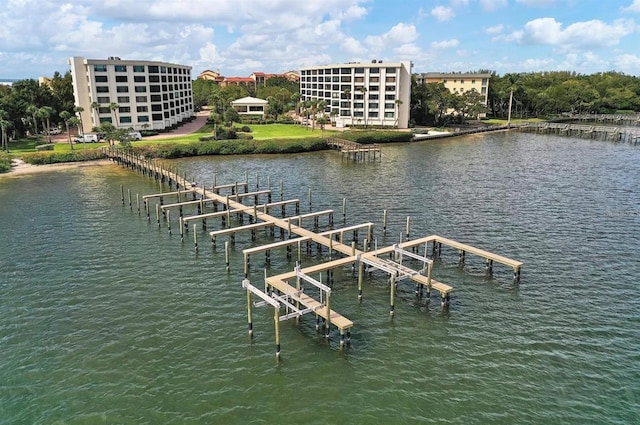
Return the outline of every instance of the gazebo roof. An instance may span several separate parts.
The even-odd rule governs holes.
[[[260,104],[264,105],[268,104],[268,101],[261,99],[253,97],[248,96],[231,102],[233,105],[240,104]]]

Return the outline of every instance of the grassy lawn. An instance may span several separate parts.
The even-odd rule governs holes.
[[[32,152],[36,152],[36,146],[44,143],[45,142],[44,138],[29,137],[27,138],[10,142],[9,147],[10,153],[14,156],[20,156],[20,154]],[[101,143],[86,143],[74,144],[73,147],[76,150],[97,148],[108,144],[101,141]],[[68,142],[58,142],[54,144],[54,151],[59,152],[71,151],[71,147]],[[42,151],[46,153],[51,151]]]
[[[249,125],[253,133],[251,133],[256,140],[261,140],[275,138],[303,138],[311,136],[314,137],[322,137],[322,132],[317,125],[314,131],[309,127],[299,125],[285,124],[267,124],[265,125]],[[335,131],[331,131],[325,130],[324,134],[326,138],[332,135],[338,134],[341,132]]]

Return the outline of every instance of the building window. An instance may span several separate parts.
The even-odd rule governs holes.
[[[136,72],[144,72],[144,66],[142,65],[133,65],[133,71]]]
[[[374,67],[370,68],[370,74],[379,74],[379,68],[377,67]]]
[[[387,91],[394,91],[396,90],[396,86],[386,86],[385,89]]]
[[[100,117],[100,123],[106,122],[111,123],[112,123],[112,118],[110,117]]]
[[[111,111],[109,107],[99,107],[98,109],[98,113],[101,114],[109,114]],[[102,122],[102,119],[101,120]]]
[[[107,70],[107,69],[106,65],[94,65],[94,71],[97,72],[106,72]]]
[[[167,72],[167,67],[165,66],[161,66],[160,68],[160,72],[164,74],[168,73]]]
[[[358,74],[364,74],[364,68],[362,67],[358,67],[356,68],[355,69],[355,73]]]
[[[151,73],[156,73],[156,75],[159,71],[159,67],[157,66],[148,66],[148,72]]]
[[[369,117],[372,118],[377,118],[378,116],[378,111],[369,111],[368,114]]]
[[[128,93],[129,91],[129,87],[127,86],[117,86],[116,89],[118,93]]]
[[[117,102],[120,103],[129,103],[130,101],[130,100],[129,96],[118,96],[117,98]]]
[[[356,117],[364,117],[364,112],[362,111],[354,111],[353,116]]]
[[[161,95],[151,95],[151,102],[160,102],[162,100]]]
[[[373,85],[369,87],[369,90],[372,91],[379,91],[379,86],[377,85]]]
[[[160,114],[152,114],[152,117],[153,121],[161,121],[163,120],[163,116],[160,112]]]
[[[340,112],[340,116],[346,117],[351,116],[350,114],[350,110],[346,109],[347,110],[341,110]]]
[[[95,78],[95,82],[100,83],[107,83],[108,81],[108,79],[106,75],[96,75]]]
[[[343,74],[348,74],[350,75],[352,70],[351,68],[341,68],[340,73]]]
[[[152,104],[151,106],[151,110],[154,111],[162,111],[162,105],[160,104]]]
[[[357,109],[362,109],[364,107],[364,103],[362,102],[354,102],[354,108]]]
[[[149,82],[154,83],[156,83],[160,82],[160,76],[156,75],[153,75],[149,76]]]
[[[135,86],[134,89],[136,93],[145,93],[146,91],[146,86]]]
[[[98,103],[110,103],[110,98],[108,97],[98,97],[97,100]]]
[[[121,116],[120,119],[120,123],[122,124],[131,123],[132,121],[131,117],[129,116]]]
[[[142,103],[146,103],[147,101],[147,96],[136,96],[136,102]]]
[[[125,74],[124,76],[116,76],[116,82],[119,83],[126,83],[128,82],[128,78]]]
[[[381,78],[378,77],[370,77],[369,80],[370,83],[379,83],[379,79]]]
[[[130,113],[130,107],[119,107],[118,109],[119,113]]]
[[[151,93],[159,93],[161,90],[159,85],[151,85],[149,88]]]
[[[385,103],[385,109],[393,109],[395,108],[395,104],[393,103]]]
[[[145,115],[141,116],[138,116],[137,119],[138,122],[149,122],[149,116]]]
[[[108,93],[109,91],[109,87],[107,86],[100,86],[96,87],[96,92],[99,93]]]
[[[115,65],[115,71],[118,72],[126,72],[126,65]]]
[[[341,78],[341,82],[344,83],[350,83],[351,81],[351,76],[342,76]]]
[[[395,118],[395,113],[393,112],[385,112],[384,115],[385,118]]]
[[[396,77],[394,76],[388,76],[385,78],[385,82],[388,83],[395,83],[396,81]]]
[[[379,95],[377,94],[370,93],[369,96],[369,100],[377,100],[379,99]]]
[[[377,103],[370,103],[369,106],[372,109],[378,109],[379,104]]]
[[[385,100],[395,100],[395,94],[385,94]]]
[[[139,83],[144,83],[146,80],[145,76],[134,76],[134,82]]]

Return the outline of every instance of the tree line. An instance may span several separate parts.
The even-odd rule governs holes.
[[[508,118],[510,103],[512,117],[525,118],[549,118],[565,112],[602,114],[631,113],[640,111],[640,78],[613,71],[584,75],[575,72],[563,71],[525,73],[508,73],[502,76],[488,70],[480,70],[473,73],[490,73],[487,106],[481,104],[481,98],[477,92],[469,91],[459,94],[450,93],[442,83],[417,84],[415,77],[412,81],[411,118],[418,125],[444,125],[486,112],[488,116],[499,118]]]

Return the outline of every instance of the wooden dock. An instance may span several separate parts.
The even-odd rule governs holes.
[[[328,146],[339,151],[343,157],[344,155],[348,160],[358,161],[373,160],[371,161],[381,160],[381,146],[378,144],[363,144],[339,138],[328,138],[327,141]]]
[[[640,129],[636,129],[602,125],[595,125],[560,123],[547,122],[524,123],[514,128],[520,131],[527,132],[533,132],[546,134],[602,140],[616,142],[623,142],[632,144],[636,144],[640,143]]]
[[[277,227],[281,228],[281,240],[243,250],[245,261],[242,287],[246,290],[249,333],[253,335],[252,308],[266,304],[273,307],[276,336],[276,356],[280,356],[279,322],[294,318],[298,320],[305,314],[316,314],[316,329],[322,328],[325,337],[329,338],[331,325],[340,332],[340,347],[349,343],[353,322],[331,308],[332,288],[321,281],[323,272],[327,283],[333,280],[333,269],[350,266],[358,270],[358,299],[362,300],[364,272],[377,270],[389,275],[389,295],[390,317],[394,316],[397,283],[408,279],[416,285],[416,297],[422,298],[425,289],[428,303],[432,289],[440,294],[442,307],[448,307],[453,287],[432,277],[434,260],[438,258],[444,246],[458,250],[462,264],[467,253],[482,257],[487,261],[488,270],[492,271],[494,262],[505,265],[514,269],[514,282],[519,283],[521,262],[462,243],[436,235],[410,240],[386,247],[371,249],[373,236],[373,222],[333,229],[333,210],[304,214],[299,214],[299,200],[282,200],[276,204],[282,207],[282,217],[276,217],[268,213],[269,203],[258,205],[258,195],[271,194],[269,189],[250,192],[248,185],[217,185],[215,180],[208,191],[205,186],[190,182],[186,175],[180,176],[176,169],[111,147],[104,150],[107,157],[146,176],[168,184],[171,190],[174,184],[177,190],[143,196],[149,218],[147,200],[158,199],[160,203],[165,196],[181,196],[186,193],[200,199],[179,201],[165,206],[167,226],[170,230],[170,209],[190,205],[219,204],[224,211],[197,214],[180,218],[181,235],[187,222],[214,217],[226,218],[226,227],[209,233],[213,241],[222,234],[232,237],[238,232]],[[264,290],[251,283],[249,261],[251,255],[261,252],[266,252],[268,263],[271,250],[286,248],[289,257],[293,246],[298,245],[298,260],[301,260],[301,244],[312,242],[329,250],[330,260],[303,268],[298,263],[293,271],[273,276],[264,275]],[[303,228],[303,219],[312,218],[316,220],[323,215],[329,215],[331,230],[320,232]],[[230,213],[249,216],[249,224],[230,227]],[[296,216],[285,216],[285,205],[296,205]],[[367,234],[359,248],[357,234],[358,230],[366,230]],[[229,242],[225,242],[226,267],[229,271]],[[346,244],[344,234],[354,232],[351,244]],[[241,200],[254,197],[255,205],[244,205]],[[219,194],[222,188],[232,189],[232,195]],[[160,226],[160,204],[156,204],[157,219]],[[421,262],[422,266],[418,271],[409,265]],[[425,246],[422,255],[416,253],[416,247]],[[194,246],[198,250],[197,233],[194,231]],[[343,200],[343,214],[346,218],[346,200]],[[124,190],[121,190],[123,207],[125,205]],[[407,240],[409,235],[409,217],[407,217]],[[244,195],[238,192],[239,187],[246,189]],[[386,231],[386,210],[384,216],[384,230]],[[311,210],[311,192],[309,192],[309,206]],[[129,192],[129,205],[133,209]],[[252,297],[257,297],[260,301],[254,302]],[[330,257],[336,252],[336,260]],[[295,280],[295,286],[290,283]]]

